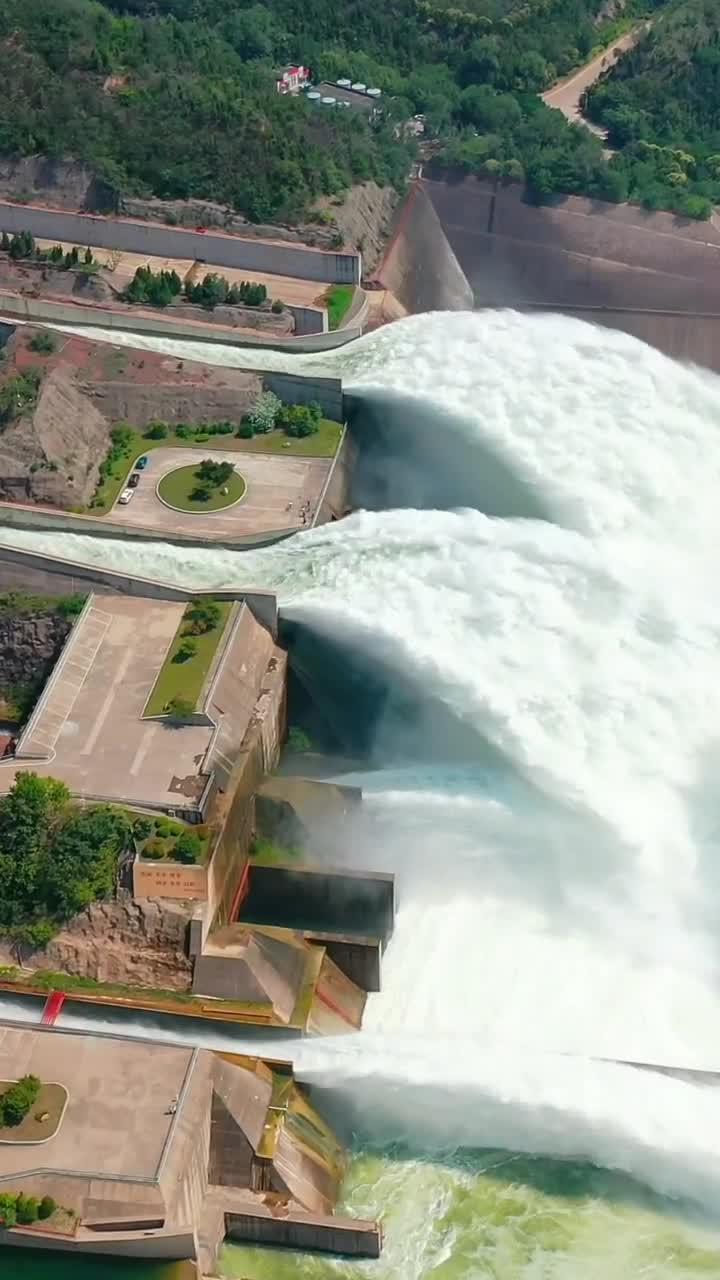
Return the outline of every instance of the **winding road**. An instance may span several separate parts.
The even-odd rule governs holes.
[[[560,110],[569,121],[582,124],[601,139],[606,140],[607,131],[589,121],[583,116],[581,106],[582,96],[589,87],[599,79],[601,75],[615,64],[623,53],[634,46],[649,26],[649,22],[643,22],[615,42],[612,48],[608,48],[582,67],[541,95],[544,102],[550,107]]]

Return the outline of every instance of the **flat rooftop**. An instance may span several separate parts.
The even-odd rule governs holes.
[[[237,538],[301,528],[312,525],[332,463],[332,458],[277,455],[211,448],[201,452],[180,447],[157,448],[148,453],[148,462],[129,505],[122,505],[116,500],[110,516],[112,523],[157,530],[161,534],[181,533],[209,538]],[[246,482],[245,496],[235,505],[215,512],[182,512],[167,507],[157,495],[157,485],[164,475],[178,468],[200,463],[204,458],[230,462]]]
[[[141,719],[147,699],[184,614],[185,603],[124,596],[95,596],[76,624],[18,745],[25,758],[0,763],[0,793],[9,790],[19,769],[28,769],[63,780],[75,795],[143,806],[195,807],[207,782],[200,770],[214,731],[210,725],[172,725],[167,722]]]
[[[174,1116],[166,1113],[189,1079],[197,1050],[161,1043],[143,1042],[0,1025],[0,1078],[13,1079],[32,1073],[46,1083],[62,1083],[69,1092],[69,1101],[57,1134],[41,1145],[2,1145],[0,1161],[0,1181],[37,1169],[151,1180],[157,1179],[162,1157],[183,1108],[179,1106]]]

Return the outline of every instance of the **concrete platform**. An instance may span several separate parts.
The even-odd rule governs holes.
[[[19,758],[0,764],[0,793],[10,789],[19,769],[26,768],[61,779],[78,796],[151,805],[183,806],[184,797],[196,805],[207,781],[199,771],[214,732],[210,725],[172,726],[165,722],[141,720],[145,704],[183,615],[185,603],[108,595],[92,601],[76,625],[18,745]]]
[[[57,1135],[40,1145],[1,1145],[0,1180],[38,1169],[59,1171],[76,1170],[113,1178],[154,1179],[178,1117],[165,1113],[180,1095],[197,1051],[184,1047],[64,1034],[56,1030],[41,1035],[35,1030],[0,1025],[0,1078],[14,1079],[30,1073],[43,1080],[61,1083],[69,1090],[69,1100]]]
[[[129,504],[121,505],[116,500],[111,513],[112,523],[158,530],[160,534],[180,532],[198,537],[223,539],[310,527],[332,465],[331,458],[304,458],[209,448],[205,451],[170,447],[153,450],[148,455],[148,464]],[[243,499],[236,505],[217,512],[182,513],[165,506],[156,493],[158,482],[170,471],[200,462],[205,458],[230,462],[243,477],[247,487]],[[304,522],[301,515],[308,502],[309,506]]]

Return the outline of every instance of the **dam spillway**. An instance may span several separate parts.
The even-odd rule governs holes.
[[[324,359],[355,398],[389,392],[436,414],[436,430],[457,458],[469,441],[486,440],[542,506],[541,512],[407,509],[363,513],[267,550],[242,554],[150,545],[138,550],[52,537],[55,554],[141,560],[143,573],[195,587],[249,582],[277,590],[285,619],[327,636],[347,636],[349,676],[353,643],[379,672],[401,667],[416,705],[438,699],[460,739],[468,726],[495,750],[491,762],[474,748],[449,762],[448,751],[417,753],[395,718],[379,719],[363,787],[368,801],[346,856],[372,867],[371,850],[399,877],[400,907],[395,938],[388,949],[384,993],[371,999],[366,1031],[346,1043],[297,1046],[298,1075],[337,1095],[362,1124],[433,1151],[448,1143],[587,1159],[626,1172],[663,1192],[714,1206],[720,1189],[715,1150],[719,1091],[590,1059],[610,1056],[713,1072],[718,1066],[716,803],[717,656],[720,627],[711,556],[717,532],[715,429],[720,417],[720,383],[619,334],[564,319],[497,314],[415,317]],[[42,535],[23,534],[24,545],[42,547]]]

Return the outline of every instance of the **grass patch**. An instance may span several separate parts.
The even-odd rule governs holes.
[[[18,1142],[39,1141],[52,1137],[57,1130],[68,1096],[64,1086],[52,1083],[42,1083],[37,1098],[20,1124],[10,1127],[0,1127],[0,1142]],[[0,1084],[0,1094],[4,1093],[16,1082],[3,1080]]]
[[[223,487],[206,490],[210,496],[203,500],[192,496],[201,484],[201,480],[197,472],[197,465],[193,465],[178,468],[167,474],[161,479],[158,488],[159,495],[168,505],[183,512],[202,513],[220,510],[230,506],[237,502],[245,494],[246,485],[244,479],[235,471],[229,476]],[[223,493],[221,489],[227,489],[227,493]]]
[[[165,714],[170,703],[177,698],[183,699],[195,706],[232,609],[232,602],[217,601],[217,605],[220,612],[219,622],[204,633],[188,636],[186,622],[188,615],[194,606],[189,604],[151,692],[143,714],[147,716],[156,716]],[[175,661],[179,650],[191,637],[195,650],[185,661]]]
[[[333,457],[337,451],[342,433],[342,425],[328,419],[321,419],[318,433],[301,438],[288,437],[281,428],[265,434],[259,434],[249,439],[235,438],[231,446],[239,450],[257,453],[285,454],[292,456]]]
[[[302,854],[300,850],[283,846],[262,838],[256,838],[251,842],[250,856],[253,863],[262,866],[268,866],[293,862],[301,862]]]
[[[327,308],[329,329],[334,330],[339,328],[352,304],[355,292],[354,286],[336,284],[330,287],[323,296],[323,300]]]

